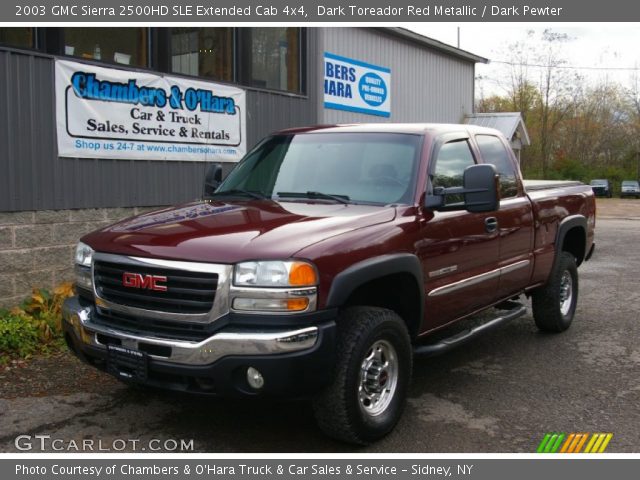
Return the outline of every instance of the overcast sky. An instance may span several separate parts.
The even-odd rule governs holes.
[[[596,67],[600,70],[576,69],[580,74],[591,83],[606,81],[619,83],[626,87],[631,85],[635,69],[640,69],[640,24],[616,24],[594,23],[572,24],[513,24],[504,25],[496,23],[486,24],[473,23],[459,24],[440,24],[407,25],[409,29],[451,45],[457,46],[457,27],[460,26],[460,48],[492,60],[507,60],[505,46],[516,41],[525,39],[527,30],[536,30],[535,39],[540,38],[539,34],[545,29],[551,29],[555,32],[566,34],[572,39],[564,44],[563,53],[567,65],[579,67]],[[483,94],[503,93],[502,88],[495,82],[504,66],[498,63],[477,66],[476,75],[488,79],[477,81],[477,95]]]

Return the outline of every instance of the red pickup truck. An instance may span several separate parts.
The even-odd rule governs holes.
[[[413,356],[439,354],[527,311],[517,297],[531,296],[534,322],[542,331],[561,332],[570,326],[576,310],[579,265],[590,258],[594,248],[595,206],[592,188],[577,182],[524,182],[508,142],[495,130],[465,125],[409,124],[377,124],[304,128],[281,131],[261,141],[220,184],[220,165],[208,168],[203,200],[136,216],[82,237],[76,252],[77,295],[66,302],[63,311],[65,337],[70,348],[79,358],[128,382],[210,395],[259,397],[267,395],[311,398],[320,429],[338,439],[364,445],[390,432],[402,413],[411,377]],[[483,323],[462,327],[471,315],[487,310]]]

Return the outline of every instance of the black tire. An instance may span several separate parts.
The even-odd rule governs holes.
[[[312,403],[319,428],[330,437],[353,444],[367,445],[387,435],[396,425],[404,408],[412,371],[412,347],[406,326],[401,318],[391,310],[371,307],[351,307],[341,313],[338,324],[337,354],[334,381]],[[375,355],[381,355],[388,363],[388,371],[378,371]],[[369,382],[361,377],[365,364],[370,364],[366,371],[369,375]],[[378,401],[374,401],[379,388],[382,392]],[[395,361],[396,369],[390,368]],[[368,382],[373,388],[366,388]],[[378,408],[383,408],[378,412],[374,411]]]
[[[575,258],[572,254],[562,251],[554,264],[548,283],[544,286],[536,289],[532,292],[532,306],[535,323],[540,330],[547,332],[563,332],[570,327],[576,310],[579,286],[577,268]]]

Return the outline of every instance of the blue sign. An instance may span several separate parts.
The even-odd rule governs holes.
[[[362,76],[359,82],[359,91],[362,99],[368,104],[373,107],[378,107],[386,101],[388,91],[387,90],[387,86],[383,79],[377,74],[370,72]]]
[[[387,117],[391,114],[390,98],[391,78],[391,72],[389,68],[379,66],[325,52],[324,57],[324,107],[334,109]]]

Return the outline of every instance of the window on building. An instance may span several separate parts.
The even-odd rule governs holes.
[[[0,28],[0,44],[16,47],[31,48],[34,46],[34,29],[29,27],[11,27],[7,28]]]
[[[240,55],[242,78],[242,83],[252,86],[263,88],[295,92],[301,92],[301,75],[300,28],[241,28],[241,50]]]
[[[230,82],[234,80],[234,37],[232,28],[171,28],[171,68],[172,72]]]
[[[500,192],[501,198],[515,197],[518,193],[515,169],[509,153],[501,140],[497,137],[489,135],[477,135],[476,139],[480,152],[485,163],[490,163],[494,164],[500,177]]]
[[[78,28],[68,27],[63,29],[64,33],[63,54],[88,59],[134,66],[148,66],[148,29],[144,28]]]
[[[462,187],[464,171],[467,167],[475,164],[475,160],[469,146],[467,140],[451,141],[443,145],[438,152],[435,165],[435,168],[431,177],[432,187],[441,187],[445,188],[452,187]],[[447,205],[464,202],[464,196],[455,194],[457,195],[447,195],[445,201]]]

